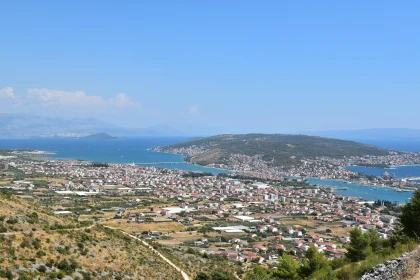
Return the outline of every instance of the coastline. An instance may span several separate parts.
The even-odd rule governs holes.
[[[355,187],[349,186],[348,194],[341,190],[338,194],[347,197],[354,197],[360,199],[360,197],[365,197],[361,188],[364,188],[369,194],[365,193],[368,197],[374,195],[367,190],[368,188],[385,189],[392,191],[385,197],[382,190],[379,196],[381,200],[393,200],[393,196],[397,195],[398,188],[387,186],[368,184],[367,185],[345,179],[332,179],[316,177],[306,177],[306,178],[318,180],[320,181],[314,184],[321,187],[344,188],[346,182],[352,184],[357,188],[350,190]],[[156,151],[156,148],[144,147],[144,149],[157,154],[177,155],[179,159],[170,158],[167,162],[178,161],[179,165],[174,164],[173,166],[143,164],[139,163],[135,165],[142,166],[154,166],[160,169],[175,169],[184,172],[192,171],[193,172],[209,172],[215,175],[220,174],[216,171],[223,173],[240,173],[244,174],[251,171],[233,170],[207,166],[189,162],[185,160],[185,156],[186,155],[161,151]],[[89,159],[89,155],[95,157],[98,155],[94,154],[86,154],[88,159],[82,155],[76,154],[77,158],[72,158],[68,152],[62,152],[66,155],[61,157],[61,150],[50,152],[46,149],[40,149],[36,149],[38,158],[41,158],[58,161],[83,161],[96,162],[95,160]],[[107,160],[97,160],[97,162],[103,162],[120,165],[131,165],[132,158],[128,161],[122,162],[120,157],[112,153],[109,157],[101,157]],[[406,192],[398,192],[398,197],[399,203],[403,203],[407,196],[401,194]],[[362,200],[370,201],[374,198],[367,198]],[[140,152],[138,157],[145,160]],[[287,177],[287,174],[282,173],[281,177]],[[420,165],[402,165],[405,166],[420,166]],[[188,166],[193,167],[197,167],[188,170]],[[208,168],[211,170],[200,170],[200,168],[206,169]],[[20,150],[18,149],[5,149],[10,150]],[[260,172],[255,172],[259,174],[264,174]],[[165,161],[164,157],[161,162]],[[412,189],[409,193],[412,194]],[[183,167],[182,164],[186,164]]]
[[[330,179],[314,177],[304,177],[307,178],[319,180],[326,180],[343,183],[347,183],[348,182],[355,185],[365,187],[387,189],[397,191],[398,188],[395,188],[390,186],[384,185],[385,186],[380,185],[376,185],[370,184],[366,185],[356,182],[346,180],[342,179]],[[361,165],[349,165],[347,166],[360,167],[369,168],[388,169],[401,167],[420,166],[420,164],[415,164],[411,165],[392,165],[388,168],[380,167],[373,167]],[[194,163],[186,162],[184,159],[185,163],[186,163],[197,166],[208,168],[212,168],[220,170],[226,170],[232,172],[247,172],[247,171],[222,169],[214,167],[211,167]],[[172,153],[168,152],[158,151],[154,150],[157,148],[149,148],[155,152],[169,154],[178,155],[182,155],[185,159],[185,155],[181,154]],[[402,191],[405,192],[409,192],[413,193],[414,191],[415,190],[410,190],[408,191]],[[284,175],[289,177],[293,177],[295,176],[289,175]]]

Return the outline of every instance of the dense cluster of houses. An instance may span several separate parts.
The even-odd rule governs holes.
[[[150,215],[163,217],[181,223],[191,223],[203,216],[211,215],[218,219],[231,222],[234,227],[221,228],[220,231],[230,233],[248,233],[250,238],[258,237],[263,241],[250,242],[236,238],[231,239],[229,247],[213,250],[209,248],[201,248],[212,254],[225,256],[230,259],[240,261],[264,261],[275,262],[278,250],[292,251],[296,254],[301,254],[313,246],[330,257],[342,257],[344,251],[341,246],[349,242],[348,236],[338,236],[327,239],[307,232],[305,228],[282,224],[282,219],[286,217],[306,217],[317,222],[330,223],[339,223],[342,227],[359,226],[364,230],[376,228],[384,239],[394,230],[395,217],[382,214],[377,210],[367,206],[365,201],[360,201],[356,198],[337,195],[330,189],[307,186],[298,188],[293,187],[288,184],[283,186],[280,180],[276,184],[253,182],[218,176],[186,176],[187,172],[131,165],[111,164],[107,167],[94,167],[89,162],[73,161],[59,161],[45,160],[21,163],[16,166],[26,174],[40,174],[44,177],[55,177],[63,180],[48,183],[48,185],[37,189],[31,181],[17,181],[12,185],[33,190],[33,194],[40,194],[44,191],[55,191],[57,195],[110,195],[133,196],[133,200],[140,200],[135,196],[144,195],[173,199],[180,202],[169,207],[155,208],[149,213],[119,210],[114,218],[123,218],[136,223],[151,222],[147,219]],[[208,241],[197,240],[196,246],[211,245]]]

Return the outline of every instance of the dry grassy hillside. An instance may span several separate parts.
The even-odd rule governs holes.
[[[57,217],[45,211],[41,211],[37,206],[28,203],[16,197],[0,195],[0,278],[13,279],[146,279],[180,279],[181,275],[161,259],[152,253],[140,243],[116,231],[109,230],[97,225],[90,225],[77,222],[76,218],[66,217]]]

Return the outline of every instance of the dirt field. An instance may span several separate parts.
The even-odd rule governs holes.
[[[316,227],[318,226],[318,222],[314,220],[293,219],[289,219],[285,220],[281,219],[280,221],[282,224],[289,225],[297,226],[312,227]]]
[[[343,228],[340,223],[322,223],[315,229],[310,229],[309,228],[308,233],[314,233],[320,236],[324,237],[328,237],[329,236],[325,235],[327,229],[328,229],[332,230],[331,231],[330,235],[340,237],[344,236],[348,236],[352,228],[350,227]]]
[[[137,223],[133,222],[127,223],[127,220],[115,219],[100,223],[113,227],[118,228],[124,231],[132,233],[132,232],[153,231],[166,232],[170,232],[175,231],[175,232],[184,230],[186,228],[182,224],[175,222],[168,222],[146,223]]]
[[[175,246],[183,244],[181,241],[175,240],[157,240],[157,242],[163,245],[170,246]]]
[[[38,178],[27,178],[24,180],[29,181],[47,181],[53,183],[61,183],[65,184],[69,182],[69,180],[58,178],[41,177],[36,177]]]

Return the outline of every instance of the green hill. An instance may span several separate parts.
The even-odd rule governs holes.
[[[214,163],[219,164],[226,163],[227,159],[233,154],[238,154],[250,156],[261,155],[263,160],[274,166],[286,166],[294,164],[304,158],[311,159],[318,157],[340,158],[354,156],[367,156],[365,155],[379,156],[388,155],[389,151],[384,149],[360,143],[335,139],[312,136],[300,135],[268,134],[246,134],[244,135],[219,135],[211,137],[199,139],[183,143],[158,148],[155,150],[166,152],[181,153],[187,156],[187,160],[198,164],[205,165]]]

